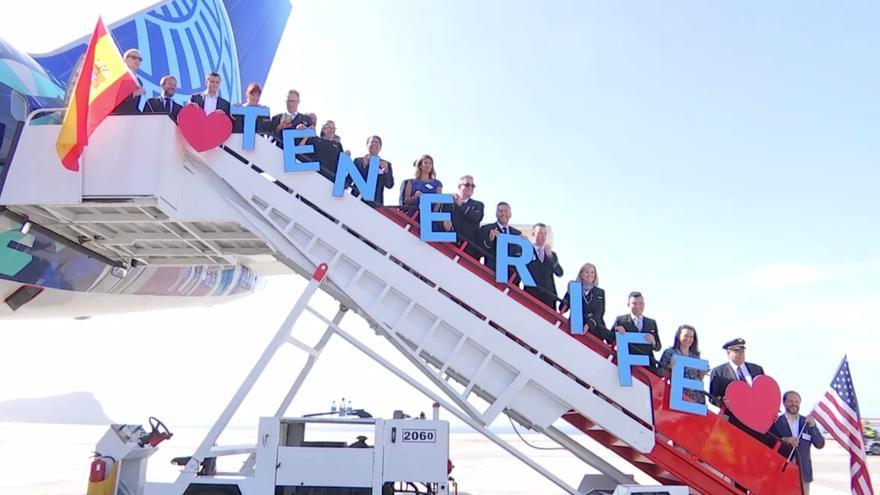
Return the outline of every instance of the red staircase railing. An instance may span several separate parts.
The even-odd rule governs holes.
[[[786,465],[785,458],[769,447],[732,425],[722,417],[710,411],[704,417],[669,409],[669,385],[666,380],[637,367],[632,375],[648,385],[652,392],[655,432],[657,436],[655,446],[650,453],[643,454],[628,446],[606,431],[595,425],[587,418],[573,411],[562,416],[565,420],[589,436],[615,452],[660,482],[666,484],[685,484],[699,492],[708,495],[724,494],[737,495],[748,493],[759,495],[802,495],[799,469],[793,462]],[[614,350],[604,342],[589,334],[579,335],[570,334],[570,321],[559,312],[548,307],[513,283],[496,283],[494,271],[465,253],[463,248],[451,243],[428,243],[440,252],[499,290],[505,291],[507,295],[602,356],[613,360]],[[379,207],[379,212],[414,235],[419,236],[419,221],[394,208]],[[519,341],[509,330],[503,329],[509,336]]]

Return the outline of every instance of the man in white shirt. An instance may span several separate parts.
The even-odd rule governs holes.
[[[810,484],[813,480],[813,472],[810,451],[812,446],[821,450],[825,445],[825,440],[818,428],[812,415],[804,416],[799,414],[801,401],[800,395],[795,391],[787,391],[783,396],[783,404],[786,412],[779,416],[770,431],[781,440],[780,453],[799,465],[805,495],[809,495]],[[797,450],[792,453],[793,448]]]
[[[727,352],[728,362],[715,367],[710,374],[710,384],[709,389],[710,399],[714,404],[722,409],[722,413],[727,414],[731,423],[761,441],[770,444],[774,442],[769,436],[751,429],[740,422],[728,409],[729,404],[726,392],[729,385],[735,381],[745,381],[750,387],[756,377],[764,374],[763,368],[757,364],[745,362],[746,341],[741,338],[736,338],[725,343],[722,347]]]
[[[213,72],[206,76],[205,82],[206,86],[206,92],[192,95],[191,102],[197,105],[203,109],[206,115],[219,111],[229,116],[231,107],[228,101],[219,96],[219,92],[221,81],[220,74]]]

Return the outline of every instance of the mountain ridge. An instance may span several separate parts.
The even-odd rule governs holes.
[[[0,422],[41,423],[107,425],[113,422],[104,412],[102,406],[92,393],[79,391],[46,397],[30,398],[24,398],[0,401]]]

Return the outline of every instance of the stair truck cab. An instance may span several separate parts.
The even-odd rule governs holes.
[[[216,449],[199,462],[200,469],[195,477],[181,477],[173,483],[146,482],[146,461],[158,448],[149,441],[150,434],[139,426],[113,425],[96,446],[97,459],[111,459],[115,462],[106,468],[116,473],[114,486],[104,483],[101,495],[358,495],[389,495],[401,492],[443,495],[448,494],[449,424],[443,420],[358,418],[342,417],[294,418],[262,417],[259,421],[256,445],[251,446]],[[247,454],[247,459],[236,473],[217,471],[216,457]],[[338,440],[340,430],[364,433],[351,442]]]

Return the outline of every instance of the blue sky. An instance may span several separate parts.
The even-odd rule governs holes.
[[[424,152],[433,155],[440,180],[451,186],[465,172],[476,176],[476,197],[491,205],[502,199],[512,203],[514,223],[546,222],[554,228],[556,247],[569,279],[583,262],[594,261],[609,298],[606,321],[625,312],[626,293],[636,289],[646,293],[648,315],[657,318],[664,348],[681,322],[698,328],[704,357],[714,366],[725,360],[720,344],[738,335],[748,340],[747,360],[762,364],[783,388],[801,390],[806,409],[828,384],[842,355],[848,352],[864,416],[880,416],[880,401],[871,378],[880,374],[875,315],[880,292],[872,282],[880,275],[877,186],[880,182],[878,8],[873,2],[739,2],[735,3],[458,1],[431,2],[389,1],[294,2],[293,13],[265,87],[264,102],[279,110],[289,88],[302,91],[302,109],[334,120],[347,148],[361,154],[366,136],[380,133],[399,182],[412,173],[411,162]],[[173,351],[183,368],[235,360],[215,373],[237,385],[252,361],[232,357],[236,351],[256,353],[285,311],[298,280],[273,280],[266,291],[231,307],[54,323],[3,323],[17,330],[22,347],[55,337],[72,345],[85,339],[120,339],[132,345],[156,335],[192,349],[211,339],[211,352]],[[63,7],[67,24],[29,34],[3,15],[0,34],[23,50],[43,51],[86,33],[100,12],[109,22],[146,5],[93,1]],[[60,351],[26,359],[10,355],[6,366],[45,366],[49,360],[76,368],[65,379],[40,375],[0,392],[0,398],[88,389],[89,367]],[[381,372],[354,377],[324,366],[305,409],[339,396],[330,379],[345,379],[352,390],[371,380],[388,380]],[[143,400],[106,385],[103,399],[114,419],[143,414]],[[165,410],[193,423],[197,413],[220,411],[214,398],[180,413],[173,399],[159,400]],[[254,326],[244,314],[261,314],[259,329],[243,336],[234,326]],[[357,358],[335,346],[330,363]],[[193,322],[189,335],[167,333],[181,322]],[[150,370],[173,384],[175,370]],[[358,399],[367,405],[389,395]],[[169,386],[179,400],[188,392]],[[202,328],[225,325],[231,327],[211,332]]]
[[[880,398],[871,395],[869,378],[880,372],[872,346],[850,341],[873,338],[872,315],[878,292],[869,282],[880,272],[877,226],[880,143],[876,138],[880,81],[877,60],[877,6],[867,2],[839,4],[815,2],[704,4],[569,2],[450,2],[439,4],[403,2],[297,4],[286,41],[316,40],[290,59],[292,77],[283,71],[270,74],[271,92],[291,85],[303,90],[303,106],[335,120],[347,146],[358,151],[362,137],[374,131],[384,136],[386,154],[396,164],[398,177],[411,173],[410,162],[424,151],[433,155],[441,179],[451,184],[463,173],[473,173],[478,184],[477,196],[488,204],[504,199],[513,205],[514,222],[547,222],[554,227],[558,252],[569,276],[585,261],[595,261],[610,299],[607,318],[625,312],[625,295],[635,288],[647,293],[647,313],[658,317],[663,341],[668,344],[677,325],[688,322],[698,326],[705,358],[718,365],[724,358],[720,343],[740,335],[749,341],[748,359],[762,364],[784,387],[802,390],[807,404],[827,385],[842,355],[849,351],[866,415],[880,415]]]

